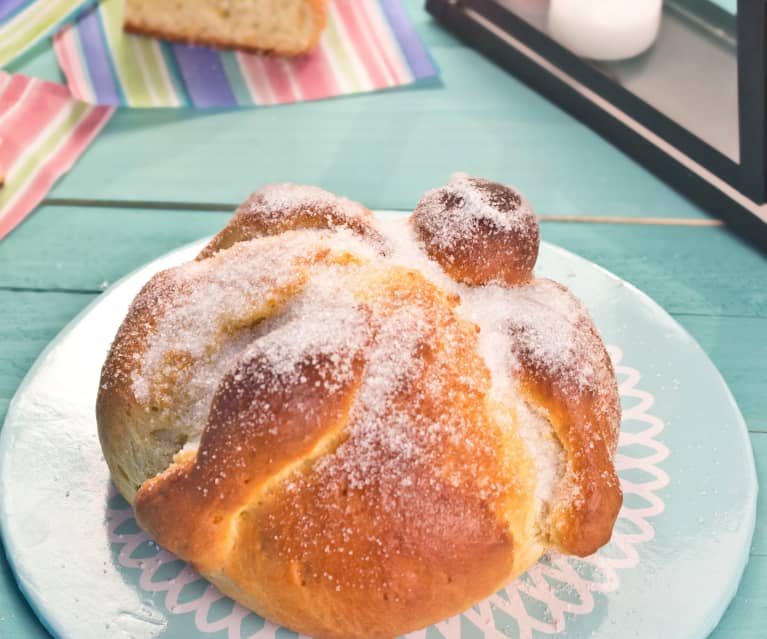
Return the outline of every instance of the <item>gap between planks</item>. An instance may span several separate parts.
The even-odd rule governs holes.
[[[130,201],[54,198],[48,198],[41,203],[50,206],[75,206],[109,208],[148,209],[155,209],[191,211],[233,212],[237,208],[237,204],[179,202],[143,201]],[[599,216],[545,215],[539,215],[538,219],[542,222],[565,222],[638,225],[679,226],[706,227],[725,227],[724,221],[712,219],[699,219],[643,217]]]
[[[4,286],[0,285],[0,292],[25,293],[59,293],[85,295],[97,295],[104,292],[105,288],[97,289],[73,288],[61,288],[14,286]]]
[[[588,223],[613,224],[638,225],[679,226],[702,227],[725,227],[724,222],[720,220],[706,219],[666,218],[644,217],[635,218],[610,216],[573,216],[551,215],[539,215],[538,218],[540,222],[565,222]]]

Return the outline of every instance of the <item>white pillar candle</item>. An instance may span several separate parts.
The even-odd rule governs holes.
[[[662,0],[551,0],[548,18],[548,30],[551,37],[578,55],[587,58],[598,60],[618,60],[636,56],[650,47],[657,37],[662,13]]]

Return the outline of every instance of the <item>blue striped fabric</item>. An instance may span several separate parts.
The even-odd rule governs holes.
[[[8,20],[18,13],[21,9],[29,3],[29,0],[4,0],[0,5],[0,22]]]

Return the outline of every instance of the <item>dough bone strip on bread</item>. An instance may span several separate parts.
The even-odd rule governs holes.
[[[214,237],[196,259],[203,260],[239,242],[265,236],[278,235],[290,230],[313,229],[324,229],[329,230],[346,229],[376,245],[382,253],[386,253],[386,242],[377,228],[373,214],[359,203],[329,193],[316,187],[282,183],[266,185],[254,193],[237,209],[234,216],[223,230]]]
[[[621,421],[617,385],[611,361],[585,308],[566,288],[550,280],[537,279],[513,294],[514,305],[505,326],[510,338],[511,356],[517,389],[529,407],[535,407],[551,425],[554,435],[565,451],[566,464],[550,505],[550,517],[546,526],[550,545],[567,554],[589,555],[609,541],[613,525],[622,504],[622,493],[612,460],[617,446],[617,425]]]
[[[525,423],[524,413],[542,416],[533,427],[539,431],[545,423],[556,446],[541,446],[539,433],[528,440],[534,458],[542,463],[537,472],[544,476],[552,466],[558,483],[539,513],[548,520],[540,523],[550,545],[568,554],[589,555],[608,542],[622,502],[622,493],[613,463],[621,414],[617,384],[612,364],[598,331],[582,303],[563,286],[550,280],[534,278],[533,269],[538,256],[539,228],[530,204],[517,192],[509,187],[457,173],[448,185],[425,194],[412,216],[414,230],[430,257],[457,280],[465,284],[460,290],[465,300],[476,299],[471,317],[481,325],[486,347],[483,352],[493,372],[496,385],[507,386],[502,392],[520,397],[525,405],[517,410],[516,419]],[[565,465],[561,469],[553,451],[558,447],[564,449]]]
[[[105,362],[97,404],[99,435],[115,484],[135,508],[137,521],[164,547],[190,562],[225,593],[269,619],[309,636],[343,639],[395,637],[461,612],[525,571],[550,547],[583,556],[608,541],[622,497],[613,466],[620,412],[614,374],[605,348],[586,310],[564,287],[533,275],[540,237],[532,208],[512,188],[459,175],[450,184],[427,194],[407,221],[383,225],[363,206],[314,188],[280,183],[257,191],[194,261],[156,275],[135,299]]]
[[[233,370],[225,376],[214,397],[209,420],[201,439],[197,455],[172,466],[169,470],[145,483],[138,492],[134,504],[140,522],[162,545],[191,560],[201,572],[220,569],[231,552],[240,513],[266,490],[267,486],[297,466],[319,455],[337,439],[343,429],[360,377],[363,361],[359,353],[327,352],[307,353],[287,375],[275,374],[273,362],[258,340],[247,351]],[[322,380],[334,374],[341,357],[353,372],[329,394]]]

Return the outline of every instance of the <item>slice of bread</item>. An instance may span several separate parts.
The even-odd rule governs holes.
[[[126,31],[194,44],[272,53],[289,56],[299,55],[308,51],[317,44],[327,19],[327,0],[125,0],[124,26]]]

